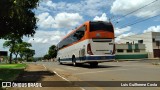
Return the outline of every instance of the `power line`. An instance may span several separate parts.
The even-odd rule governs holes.
[[[150,5],[156,2],[157,1],[159,0],[155,0],[153,1],[152,2],[141,7],[125,15],[120,18],[121,19],[137,11]],[[115,20],[118,21],[120,19]],[[113,22],[115,21],[114,19]]]
[[[157,15],[146,19],[145,19],[138,21],[135,22],[121,27],[121,28],[125,28],[125,27],[134,25],[138,23],[143,22],[156,17],[160,16],[160,14]]]
[[[141,19],[137,19],[128,24],[121,25],[121,27],[124,26],[129,25],[138,21],[143,20]],[[156,10],[151,10],[152,12],[157,11],[160,9],[158,8],[154,9]],[[150,12],[149,12],[145,14],[150,14]]]
[[[144,40],[144,42],[150,42],[148,43],[153,42],[153,39],[152,38],[140,36],[141,35],[143,34],[139,34],[137,35],[133,35],[120,38],[119,36],[119,39],[122,39],[120,41],[124,40],[129,41],[133,42],[132,41]],[[155,39],[157,37],[156,35]],[[127,38],[126,39],[126,37],[127,37]]]

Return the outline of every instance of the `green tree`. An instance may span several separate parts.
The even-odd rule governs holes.
[[[17,61],[17,56],[21,54],[22,53],[23,54],[24,50],[27,48],[33,46],[29,43],[25,42],[21,42],[17,43],[14,47],[13,52],[14,53],[16,57],[15,60],[15,64]],[[22,56],[23,56],[24,55],[22,55]],[[22,59],[22,58],[21,57],[21,59]]]
[[[33,45],[30,44],[32,43],[23,42],[19,44],[19,53],[21,60],[25,54],[25,50]]]
[[[55,58],[57,55],[57,50],[55,45],[53,45],[49,47],[49,49],[48,53],[50,57],[51,58]]]
[[[22,42],[21,41],[21,39],[17,40],[19,39],[15,40],[9,40],[4,42],[3,47],[9,47],[10,54],[9,59],[9,63],[12,63],[12,54],[13,54],[15,50],[14,50],[16,46],[15,47],[16,43]]]
[[[15,46],[13,48],[13,52],[15,56],[15,63],[17,63],[17,57],[20,51],[19,50],[19,44],[15,44]]]
[[[29,57],[30,57],[30,58],[34,56],[35,52],[36,51],[28,48],[27,47],[24,51],[24,54],[27,61],[28,61]]]
[[[22,60],[22,58],[26,53],[28,51],[26,51],[29,47],[33,46],[29,43],[20,41],[15,42],[14,40],[14,44],[12,41],[4,41],[6,42],[2,45],[5,47],[9,47],[9,51],[12,52],[10,54],[10,58],[12,58],[12,53],[15,54],[16,58],[15,56],[15,64],[17,62],[17,58],[18,54],[19,54],[21,58]],[[11,61],[10,62],[11,64]]]
[[[8,34],[10,37],[10,34],[15,34],[19,36],[20,37],[25,36],[23,35],[27,36],[31,36],[29,35],[33,36],[37,27],[36,25],[37,19],[36,17],[35,19],[35,15],[33,9],[35,9],[37,7],[38,3],[39,0],[0,0],[0,12],[1,10],[0,17],[0,31],[4,33],[0,33],[0,38],[8,37]]]
[[[36,24],[37,22],[37,17],[36,19],[35,14],[33,9],[35,9],[37,7],[38,3],[39,0],[0,0],[0,12],[1,10],[0,17],[0,29],[1,33],[0,34],[0,38],[11,41],[10,42],[10,44],[5,43],[7,44],[5,45],[4,43],[4,46],[10,47],[11,51],[9,61],[12,62],[12,55],[14,47],[17,42],[17,41],[21,40],[23,36],[28,36],[26,37],[32,36],[34,35],[37,28]]]
[[[46,54],[46,56],[45,54],[43,58],[49,60],[51,58],[49,54]]]

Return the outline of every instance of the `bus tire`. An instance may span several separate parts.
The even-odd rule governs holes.
[[[72,62],[73,66],[77,66],[76,59],[74,55],[72,58]]]
[[[98,66],[98,62],[91,62],[90,65],[90,67],[97,67]]]

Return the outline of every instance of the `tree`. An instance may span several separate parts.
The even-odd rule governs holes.
[[[36,17],[35,19],[35,13],[34,15],[33,9],[35,9],[37,7],[38,3],[39,0],[0,0],[0,12],[1,10],[0,17],[0,31],[4,33],[0,33],[0,38],[3,38],[11,34],[15,34],[19,36],[20,37],[25,36],[23,35],[27,36],[31,36],[29,35],[33,36],[37,27],[36,25],[37,19]]]
[[[15,60],[15,64],[17,61],[17,57],[19,53],[19,55],[22,54],[20,55],[24,56],[22,55],[25,49],[32,46],[30,43],[24,42],[20,42],[18,43],[14,46],[13,53],[14,53],[16,57]],[[22,59],[22,58],[21,57],[21,59]]]
[[[25,55],[27,62],[28,60],[29,57],[33,57],[35,53],[35,50],[34,50],[27,48],[24,50],[24,55]]]
[[[2,38],[10,41],[10,44],[6,45],[4,43],[4,46],[10,47],[11,51],[10,56],[10,64],[12,60],[13,47],[15,46],[15,45],[17,41],[21,40],[23,36],[33,36],[35,33],[36,28],[37,30],[36,21],[37,23],[37,18],[35,16],[33,9],[35,9],[37,7],[38,3],[39,0],[0,0],[0,12],[1,10],[0,17],[0,31],[3,33],[0,33],[0,38]]]
[[[23,42],[19,44],[19,53],[21,60],[25,54],[25,50],[33,45],[30,44],[32,43]]]
[[[15,44],[15,46],[13,48],[13,53],[14,53],[16,57],[15,58],[15,63],[17,63],[17,57],[20,51],[19,50],[19,44]]]
[[[45,54],[43,58],[49,60],[51,58],[49,54],[46,54],[46,56]]]
[[[21,60],[22,58],[26,53],[26,49],[27,49],[33,45],[29,44],[31,43],[23,42],[21,40],[13,43],[12,41],[4,41],[6,42],[2,45],[5,47],[10,47],[9,50],[11,53],[10,54],[10,58],[12,58],[12,53],[15,54],[16,58],[15,59],[15,64],[17,62],[17,58],[18,54],[21,56]],[[11,64],[11,59],[10,62]]]
[[[10,51],[9,62],[11,65],[12,61],[12,53],[16,50],[14,50],[16,43],[21,42],[21,39],[17,39],[17,40],[12,41],[14,40],[5,41],[3,45],[3,47],[10,47],[9,50]]]
[[[51,58],[55,58],[57,55],[57,50],[55,45],[53,45],[49,47],[49,49],[48,53],[50,57]]]
[[[57,55],[57,50],[55,45],[53,45],[49,47],[48,54],[44,55],[44,57],[43,58],[48,60],[52,58],[55,58]]]

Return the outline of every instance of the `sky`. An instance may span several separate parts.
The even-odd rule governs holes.
[[[122,39],[121,38],[132,35],[146,33],[144,32],[149,32],[153,31],[156,32],[160,32],[160,0],[40,0],[39,5],[34,11],[36,16],[38,20],[37,24],[38,28],[34,37],[24,37],[23,40],[32,44],[32,49],[34,49],[36,53],[34,57],[43,57],[48,52],[48,48],[52,45],[56,45],[63,37],[74,29],[82,24],[86,21],[111,21],[114,27],[116,38],[116,43],[120,43]],[[0,49],[3,50],[8,50],[8,48],[3,48],[3,46],[4,40],[0,40]]]

